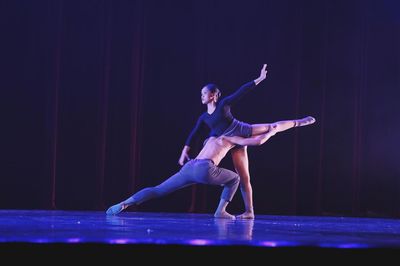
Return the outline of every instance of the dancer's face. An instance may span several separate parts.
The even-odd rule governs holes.
[[[201,98],[202,104],[207,104],[213,101],[214,97],[214,93],[211,92],[207,89],[209,88],[204,87],[201,91]]]

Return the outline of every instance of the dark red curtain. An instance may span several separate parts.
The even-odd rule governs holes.
[[[141,120],[140,116],[142,100],[144,56],[144,24],[143,1],[3,1],[2,16],[3,41],[2,46],[2,87],[5,92],[3,129],[2,192],[2,208],[102,209],[106,207],[105,202],[115,201],[120,198],[120,193],[132,193],[136,188],[136,178],[139,165]]]
[[[8,0],[0,2],[0,25],[2,40],[0,44],[1,130],[1,155],[0,208],[104,210],[107,206],[125,198],[142,187],[156,185],[180,169],[177,162],[186,137],[203,109],[199,101],[200,89],[204,84],[212,82],[221,86],[223,95],[231,93],[243,83],[256,78],[263,63],[268,63],[268,78],[231,109],[238,119],[251,123],[270,122],[312,115],[318,120],[314,126],[290,130],[276,136],[263,146],[248,148],[256,214],[341,215],[398,217],[400,213],[399,119],[400,59],[400,4],[393,0],[377,1],[372,0],[332,1],[328,0],[280,1],[199,1],[87,0],[83,1],[41,0]],[[167,197],[144,203],[138,211],[212,212],[217,205],[220,188],[199,185],[178,191]],[[244,210],[239,190],[230,207],[233,213]],[[233,169],[229,155],[221,165]]]

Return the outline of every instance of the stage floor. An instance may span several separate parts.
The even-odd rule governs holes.
[[[117,216],[107,216],[104,212],[96,211],[59,211],[37,210],[0,210],[0,242],[2,246],[24,245],[34,246],[38,244],[62,244],[66,246],[81,244],[99,244],[103,246],[157,246],[168,245],[185,247],[216,246],[266,249],[293,248],[302,248],[367,250],[376,249],[384,250],[389,249],[400,253],[400,220],[394,219],[336,217],[286,216],[257,215],[255,220],[236,220],[216,219],[210,214],[169,213],[123,212]]]

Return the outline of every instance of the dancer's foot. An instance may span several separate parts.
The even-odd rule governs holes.
[[[114,205],[109,208],[108,209],[106,212],[107,215],[115,215],[119,213],[123,210],[127,208],[128,206],[126,204],[122,203],[117,203],[119,204]]]
[[[243,213],[242,214],[237,216],[236,218],[239,219],[254,219],[255,217],[254,212],[248,211],[247,211]]]
[[[216,212],[214,215],[215,218],[229,219],[234,220],[237,218],[235,216],[230,214],[225,211],[221,211],[223,212]]]
[[[315,123],[316,119],[314,117],[310,116],[309,116],[307,117],[306,117],[302,119],[294,120],[295,125],[294,126],[294,127],[298,127],[305,126]]]

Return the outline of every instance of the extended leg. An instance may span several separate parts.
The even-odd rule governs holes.
[[[301,119],[289,120],[278,121],[273,123],[259,124],[255,124],[251,125],[252,127],[252,136],[263,134],[269,131],[271,127],[275,128],[277,132],[281,132],[287,130],[291,128],[296,127],[306,126],[312,124],[316,121],[314,117],[310,116]]]
[[[179,172],[169,178],[159,185],[155,187],[151,187],[145,188],[139,191],[127,199],[121,202],[110,207],[106,212],[107,215],[115,215],[121,212],[121,211],[134,204],[138,205],[142,203],[151,199],[163,196],[168,194],[179,189],[188,186],[194,183],[188,179],[185,175]]]

